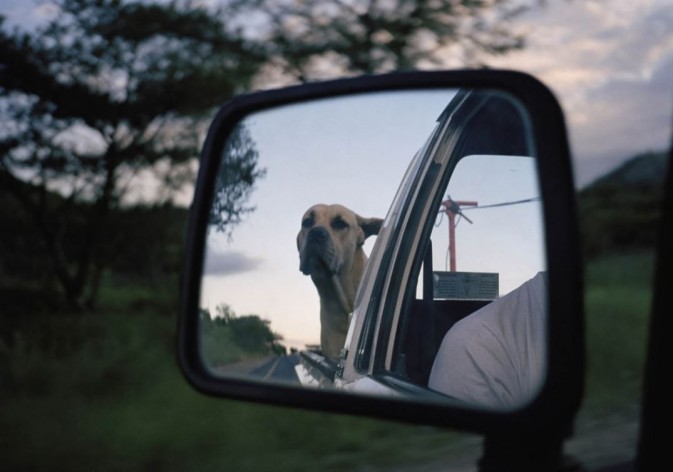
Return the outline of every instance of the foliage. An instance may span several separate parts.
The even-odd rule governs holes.
[[[241,222],[244,215],[253,211],[255,207],[245,206],[254,188],[254,183],[265,175],[265,170],[258,167],[258,152],[253,139],[244,124],[239,124],[228,138],[222,153],[222,162],[217,172],[213,202],[209,215],[209,224],[215,227],[218,232],[230,232],[231,228]]]
[[[208,309],[202,309],[200,313],[200,334],[203,354],[209,366],[229,364],[252,358],[259,358],[270,355],[284,355],[286,350],[280,343],[282,337],[272,331],[268,320],[264,320],[256,315],[237,316],[233,310],[226,304],[220,304],[216,309],[216,316],[212,317]]]
[[[140,171],[150,169],[166,189],[178,189],[191,178],[192,166],[211,110],[238,91],[248,87],[260,63],[254,49],[218,14],[188,2],[156,3],[123,2],[118,0],[57,0],[58,12],[46,25],[30,32],[0,30],[0,99],[3,125],[0,129],[0,184],[15,196],[32,221],[69,303],[82,307],[87,288],[90,303],[96,292],[94,272],[102,270],[106,262],[99,245],[110,229],[109,211],[120,206],[128,195],[129,183]],[[73,234],[75,226],[79,242],[75,251],[65,249],[67,234]],[[48,197],[49,191],[56,191],[64,196],[59,202]]]
[[[223,468],[234,470],[352,470],[365,464],[375,467],[440,456],[450,450],[454,434],[440,430],[339,415],[331,415],[214,399],[196,393],[185,381],[176,365],[174,352],[175,324],[161,305],[138,308],[140,299],[161,299],[165,305],[176,304],[174,284],[163,293],[134,285],[115,285],[104,279],[101,292],[110,292],[110,299],[127,301],[94,317],[66,314],[56,317],[45,315],[20,317],[14,326],[0,325],[0,396],[3,400],[0,416],[0,428],[13,433],[0,435],[3,468],[39,470],[217,470]]]
[[[346,74],[383,72],[452,63],[456,66],[480,66],[485,55],[499,55],[524,46],[524,37],[510,28],[505,21],[525,10],[526,2],[511,0],[476,1],[470,0],[408,0],[374,1],[350,0],[341,1],[309,0],[299,2],[268,0],[238,0],[237,4],[243,11],[255,14],[262,26],[254,31],[264,39],[265,51],[272,63],[291,75],[304,80]]]
[[[637,188],[627,188],[616,186],[603,186],[584,192],[580,197],[579,203],[580,213],[580,221],[584,251],[587,257],[593,258],[600,254],[612,253],[620,251],[631,251],[646,247],[655,247],[657,239],[663,192],[661,187],[655,187],[645,186]]]
[[[666,153],[647,153],[630,158],[621,166],[598,180],[580,192],[578,197],[580,226],[584,253],[589,258],[616,252],[640,250],[655,247],[658,237],[666,161]]]
[[[639,400],[644,367],[652,294],[652,282],[655,260],[654,253],[652,249],[629,253],[603,255],[588,263],[586,274],[586,295],[587,378],[585,407],[604,412],[635,405]]]
[[[0,231],[0,278],[6,280],[10,278],[21,279],[30,279],[33,283],[48,284],[44,271],[38,269],[46,255],[41,244],[41,240],[32,228],[32,222],[27,214],[23,211],[20,203],[0,185],[0,218],[4,228],[11,228],[11,231]],[[59,199],[54,195],[47,195],[48,198]]]
[[[39,315],[20,317],[14,326],[0,325],[0,398],[0,429],[12,432],[0,436],[3,465],[8,470],[184,470],[348,470],[388,470],[406,464],[449,464],[455,457],[463,457],[465,468],[473,467],[481,452],[481,439],[438,429],[334,414],[320,413],[210,398],[194,392],[182,377],[176,365],[174,351],[175,321],[166,314],[166,307],[145,305],[138,309],[140,299],[152,299],[167,306],[175,303],[175,284],[166,286],[166,294],[134,286],[115,285],[104,279],[101,291],[111,299],[128,301],[96,317]],[[582,413],[589,421],[595,421],[597,410],[614,413],[638,405],[653,253],[625,256],[613,256],[594,261],[588,266],[587,333],[589,346],[587,396]],[[474,454],[465,458],[466,450]]]
[[[160,289],[167,281],[177,277],[182,265],[187,210],[167,204],[159,205],[144,205],[111,209],[108,218],[107,232],[98,245],[98,256],[103,265],[95,267],[92,277],[96,279],[91,288],[98,287],[96,293],[90,293],[98,302],[95,306],[107,308],[116,304],[115,300],[101,299],[100,281],[107,278],[112,283],[119,281],[139,283]],[[15,198],[4,189],[0,187],[0,218],[11,231],[0,231],[0,296],[3,301],[0,311],[2,315],[49,313],[54,314],[63,311],[62,296],[49,271],[45,269],[45,260],[49,257],[40,235],[35,232],[32,223]],[[72,220],[63,228],[62,247],[65,254],[76,254],[81,244],[86,221],[79,214],[86,212],[86,203],[73,203]],[[63,197],[56,193],[47,193],[48,206],[55,207],[62,204]]]

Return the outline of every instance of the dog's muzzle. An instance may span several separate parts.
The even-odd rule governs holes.
[[[339,268],[335,257],[336,253],[330,236],[327,230],[321,226],[316,226],[307,233],[300,251],[300,271],[306,275],[318,275],[322,273],[330,276],[335,274]]]

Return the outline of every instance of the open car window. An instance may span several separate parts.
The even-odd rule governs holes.
[[[541,211],[534,159],[526,156],[467,156],[458,163],[435,217],[429,239],[419,245],[425,252],[417,255],[422,261],[421,267],[410,284],[403,310],[398,321],[389,370],[417,385],[427,386],[433,364],[443,340],[455,323],[515,290],[545,270],[544,250]]]

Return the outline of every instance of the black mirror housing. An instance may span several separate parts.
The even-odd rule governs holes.
[[[492,436],[531,436],[543,431],[562,437],[569,433],[582,396],[584,372],[583,282],[574,188],[567,135],[562,112],[552,93],[533,77],[519,72],[490,70],[460,70],[441,72],[414,72],[356,78],[309,84],[239,96],[223,106],[213,121],[201,155],[200,167],[190,216],[178,332],[178,361],[188,382],[204,394],[243,400],[449,427]],[[209,210],[215,187],[215,177],[226,140],[241,120],[253,113],[278,107],[337,97],[357,96],[361,94],[411,90],[432,90],[444,88],[497,91],[517,99],[529,120],[537,153],[537,168],[543,205],[548,277],[547,369],[546,378],[538,395],[527,406],[511,411],[493,411],[465,406],[440,404],[401,397],[384,398],[365,395],[347,395],[334,390],[300,389],[282,384],[261,383],[251,379],[217,377],[205,365],[198,345],[199,331],[199,301],[204,262]],[[491,153],[487,138],[482,145],[474,144],[473,153]],[[526,143],[511,141],[511,152],[515,154],[522,150]],[[487,137],[492,128],[485,127],[473,131]]]

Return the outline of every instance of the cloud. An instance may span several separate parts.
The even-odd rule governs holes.
[[[226,276],[255,270],[262,265],[263,261],[258,258],[252,258],[241,252],[233,251],[218,252],[209,248],[206,258],[204,270],[204,275],[219,276]]]
[[[650,0],[635,2],[628,0],[588,1],[582,2],[557,2],[533,11],[520,19],[520,27],[528,33],[528,48],[495,60],[492,65],[524,70],[541,79],[557,96],[565,113],[574,157],[578,184],[589,181],[633,155],[644,151],[665,149],[670,143],[670,127],[673,120],[673,57],[673,11],[670,7],[670,0]]]
[[[576,139],[581,147],[577,150],[591,156],[605,156],[615,152],[619,154],[637,152],[654,148],[664,148],[670,138],[671,114],[673,110],[673,55],[665,58],[647,78],[620,78],[611,80],[587,93],[591,106],[583,111],[576,110],[574,118],[579,126],[574,130]]]
[[[6,26],[12,27],[19,27],[23,30],[32,30],[39,26],[42,26],[48,20],[58,14],[58,8],[54,5],[50,3],[37,3],[33,1],[17,0],[4,0],[0,6],[0,15],[6,16]]]

